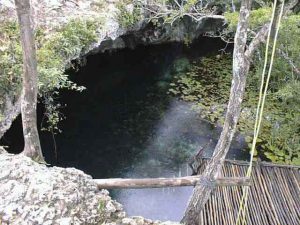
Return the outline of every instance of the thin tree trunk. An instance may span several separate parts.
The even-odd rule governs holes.
[[[291,67],[297,76],[300,77],[300,68],[297,67],[293,61],[288,55],[287,53],[280,49],[278,49],[279,54],[284,58]]]
[[[195,188],[185,213],[183,220],[187,225],[195,225],[200,224],[199,218],[200,212],[209,198],[213,187],[209,182],[214,180],[218,175],[222,166],[236,130],[237,125],[241,110],[241,105],[245,91],[246,79],[249,69],[249,62],[245,56],[248,23],[251,5],[251,0],[243,0],[241,5],[239,21],[235,37],[235,43],[233,55],[233,76],[230,96],[222,132],[215,148],[213,156],[202,174],[208,182],[206,183],[200,182]]]
[[[41,149],[37,127],[37,118],[36,114],[37,96],[38,91],[37,82],[37,67],[36,52],[33,29],[31,21],[31,16],[30,0],[15,0],[15,3],[20,27],[22,48],[23,52],[23,85],[21,97],[21,109],[23,129],[24,140],[25,144],[23,154],[32,158],[38,161],[43,161],[43,157]]]

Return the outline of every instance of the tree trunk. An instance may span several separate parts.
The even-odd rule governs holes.
[[[21,39],[23,54],[23,84],[21,98],[21,109],[23,129],[24,140],[25,144],[23,154],[32,158],[38,161],[43,161],[43,157],[41,149],[37,127],[36,109],[38,88],[37,85],[37,68],[36,51],[34,38],[34,34],[30,15],[31,9],[29,0],[15,0],[15,3],[20,27]]]
[[[214,180],[218,175],[222,166],[236,130],[236,128],[240,114],[243,97],[245,91],[246,79],[249,69],[249,62],[245,54],[247,38],[247,33],[248,23],[251,5],[251,0],[243,0],[241,5],[239,21],[235,37],[233,57],[233,77],[229,101],[222,132],[215,148],[214,153],[204,172],[201,174],[209,181]],[[183,220],[186,224],[191,225],[200,224],[199,218],[200,212],[209,198],[213,188],[211,185],[200,182],[195,188],[185,213]]]

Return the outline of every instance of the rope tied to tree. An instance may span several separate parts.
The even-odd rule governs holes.
[[[275,13],[277,2],[277,0],[274,0],[271,22],[270,22],[265,53],[265,57],[263,71],[261,77],[261,83],[260,88],[258,106],[257,104],[256,118],[255,122],[253,140],[250,153],[250,161],[246,176],[250,178],[251,177],[254,157],[255,149],[257,140],[261,126],[261,124],[263,117],[263,112],[265,104],[267,93],[269,83],[271,75],[273,64],[276,47],[277,39],[280,25],[284,9],[284,0],[282,2],[279,15],[277,24],[275,25],[276,29],[274,39],[269,67],[267,77],[265,82],[265,75],[267,67],[268,61],[268,57],[269,47],[271,35],[271,29],[273,25],[274,21]],[[244,225],[246,224],[246,212],[249,193],[249,187],[243,187],[242,192],[243,190],[242,198],[240,202],[239,210],[237,219],[236,224],[237,225],[241,224]]]

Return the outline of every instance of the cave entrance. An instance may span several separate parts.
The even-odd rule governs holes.
[[[181,70],[190,62],[210,54],[219,54],[219,50],[225,47],[224,43],[218,39],[208,38],[200,38],[189,46],[178,43],[174,43],[151,46],[140,46],[133,50],[127,49],[87,56],[87,64],[76,71],[69,71],[70,78],[79,85],[85,86],[86,90],[81,93],[67,90],[61,92],[58,100],[67,106],[61,111],[67,118],[59,125],[63,132],[55,136],[55,143],[51,132],[40,132],[41,144],[47,162],[51,164],[66,167],[74,167],[80,169],[96,178],[127,177],[135,178],[146,177],[168,177],[191,175],[186,163],[188,157],[200,147],[213,140],[206,150],[206,156],[210,156],[221,130],[202,120],[191,108],[191,104],[177,99],[169,95],[168,91],[174,72]],[[114,196],[123,204],[129,215],[141,215],[154,219],[180,221],[192,189],[188,187],[177,188],[130,190],[122,190],[114,192]],[[9,152],[19,153],[23,147],[23,140],[20,119],[17,119],[2,140],[2,144],[10,146]],[[40,125],[43,120],[43,109],[40,104],[38,112]],[[238,152],[235,148],[230,153],[232,157],[236,157]]]

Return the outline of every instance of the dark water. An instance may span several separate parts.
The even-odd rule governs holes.
[[[52,134],[44,132],[40,133],[42,146],[47,162],[54,165],[75,167],[82,170],[96,178],[121,177],[172,177],[190,175],[190,171],[186,163],[187,159],[202,146],[212,140],[205,153],[209,157],[217,141],[220,129],[200,119],[196,112],[191,109],[192,104],[178,100],[166,94],[173,75],[176,71],[174,64],[179,59],[192,60],[210,54],[217,54],[219,49],[225,45],[217,39],[208,39],[202,38],[189,47],[179,44],[172,44],[147,47],[139,47],[134,50],[127,49],[111,53],[106,53],[87,57],[87,64],[78,71],[70,71],[71,80],[87,88],[82,94],[71,91],[62,91],[58,100],[67,106],[62,111],[67,118],[60,126],[63,132],[55,136],[55,149]],[[113,196],[122,203],[129,215],[140,215],[155,219],[180,221],[192,189],[188,188],[166,188],[164,189],[153,189],[113,191]],[[10,145],[10,152],[20,152],[23,146],[22,133],[19,119],[14,124],[12,128],[3,139],[1,144]],[[236,139],[229,154],[230,158],[244,159],[245,155],[240,149],[244,143],[242,139]],[[39,125],[42,120],[43,107],[39,106]],[[58,152],[55,159],[54,151]]]

